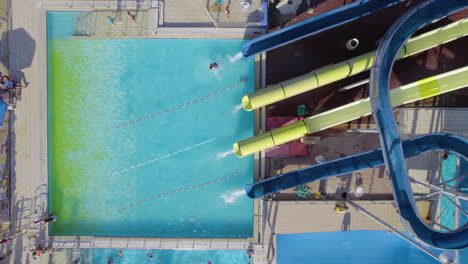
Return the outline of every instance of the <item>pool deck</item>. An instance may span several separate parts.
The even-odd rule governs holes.
[[[45,70],[46,66],[45,17],[44,9],[47,4],[51,10],[73,10],[65,5],[80,1],[62,0],[11,0],[10,17],[10,27],[11,33],[9,37],[10,55],[9,67],[12,76],[30,84],[24,90],[21,101],[11,116],[13,128],[11,152],[13,153],[11,163],[13,179],[12,185],[12,214],[13,232],[21,231],[9,246],[13,251],[8,263],[49,263],[49,255],[45,254],[36,260],[32,260],[31,251],[37,241],[47,241],[58,238],[48,237],[46,228],[30,224],[47,213],[47,155],[45,146],[47,141],[46,128],[46,95],[47,80]],[[336,201],[331,199],[324,201],[307,201],[303,202],[289,201],[258,201],[260,210],[255,216],[262,218],[259,228],[264,244],[256,244],[255,263],[271,263],[275,261],[275,233],[316,232],[381,228],[364,215],[351,208],[348,216],[335,214],[333,208]],[[91,246],[125,248],[172,247],[192,249],[199,245],[201,249],[209,246],[213,248],[224,247],[241,248],[252,241],[238,240],[210,240],[199,241],[179,239],[168,240],[148,239],[127,239],[117,238],[110,240],[106,238],[90,240],[83,236],[79,246],[86,247]],[[249,30],[179,27],[157,29],[162,38],[166,30],[167,36],[205,37],[242,36]],[[302,48],[301,56],[290,56],[285,60],[290,66],[277,66],[269,60],[268,74],[272,79],[267,80],[268,84],[278,82],[278,78],[288,79],[295,76],[280,76],[274,73],[286,67],[290,69],[287,74],[299,75],[311,70],[320,63],[320,58],[315,58],[314,65],[308,65],[307,69],[302,68],[296,59],[309,60],[303,55],[316,56],[311,53],[304,53],[306,49]],[[400,229],[400,222],[391,202],[382,200],[380,204],[367,201],[357,201],[358,204]],[[65,236],[62,240],[53,242],[53,244],[65,248],[77,246],[76,237],[70,237],[70,243]],[[291,101],[282,105],[278,105],[278,109],[293,113],[298,101]],[[296,166],[304,166],[312,162],[304,158],[302,161],[291,161],[286,164],[291,170]],[[376,169],[366,182],[373,180],[388,180],[378,178],[375,174],[382,175],[381,170]],[[304,40],[295,44],[303,47],[312,40]],[[323,89],[323,94],[327,94],[333,86]],[[278,51],[290,54],[288,50],[293,46]],[[329,138],[330,145],[335,144],[335,139]],[[82,10],[90,10],[89,6],[83,5]],[[352,175],[350,187],[357,175]],[[333,155],[339,155],[339,152],[328,151]],[[400,79],[409,82],[402,74]],[[317,98],[315,94],[308,94],[309,97]],[[438,70],[449,70],[441,66]],[[314,50],[309,45],[306,50]],[[353,82],[357,79],[351,79],[346,82]],[[380,185],[375,181],[375,188]],[[336,32],[328,34],[336,36]]]
[[[19,1],[11,1],[9,16],[11,20],[9,33],[10,59],[9,65],[11,76],[29,85],[23,91],[22,100],[12,114],[11,123],[13,127],[11,150],[12,156],[11,164],[12,170],[12,233],[16,233],[15,239],[2,251],[6,252],[11,248],[13,252],[9,259],[9,263],[49,263],[49,254],[44,254],[36,260],[32,259],[31,251],[35,248],[36,243],[52,245],[57,248],[90,247],[136,248],[207,249],[245,249],[251,244],[251,239],[168,239],[146,238],[100,238],[78,237],[48,237],[47,227],[30,224],[47,213],[48,182],[47,169],[47,117],[46,102],[47,96],[46,59],[45,10],[52,10],[77,11],[81,10],[92,11],[88,2],[79,1],[55,0],[23,0]],[[256,28],[241,29],[237,28],[224,28],[220,29],[187,27],[172,27],[170,28],[159,28],[158,37],[220,38],[221,37],[240,38],[249,37],[248,32],[258,31],[252,37],[263,32]],[[74,2],[74,8],[69,8],[70,2]]]

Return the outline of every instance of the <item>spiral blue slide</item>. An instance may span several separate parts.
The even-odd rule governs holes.
[[[382,149],[375,150],[308,167],[303,169],[281,175],[250,185],[246,186],[247,195],[252,198],[257,198],[296,186],[301,184],[384,164],[392,183],[393,192],[403,225],[414,238],[432,247],[446,249],[461,249],[468,247],[468,226],[463,226],[456,230],[448,232],[440,232],[426,225],[418,215],[404,158],[412,157],[428,151],[438,150],[451,151],[468,160],[468,139],[459,136],[448,134],[429,134],[401,142],[397,125],[395,121],[389,94],[389,78],[396,55],[403,44],[413,33],[423,26],[468,6],[468,0],[427,0],[411,9],[397,20],[384,36],[379,46],[371,72],[370,85],[370,91],[373,114],[379,129]]]

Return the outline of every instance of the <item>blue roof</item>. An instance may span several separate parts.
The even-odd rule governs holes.
[[[386,231],[362,230],[358,231],[326,232],[314,233],[292,234],[277,234],[277,264],[319,263],[324,264],[328,263],[333,264],[337,263],[344,264],[378,263],[381,264],[393,264],[397,263],[402,264],[425,264],[440,263],[431,257],[395,234],[390,234]],[[435,254],[440,254],[442,251],[431,249]]]
[[[0,126],[4,125],[3,124],[3,121],[5,117],[6,111],[7,113],[7,108],[8,104],[3,101],[3,99],[0,99]]]

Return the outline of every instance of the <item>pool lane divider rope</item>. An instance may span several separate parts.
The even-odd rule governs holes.
[[[195,148],[208,143],[217,139],[218,138],[213,138],[200,143],[199,143],[175,152],[159,157],[152,160],[147,161],[133,166],[123,170],[113,173],[112,172],[112,176],[115,175],[117,175],[125,172],[139,167],[153,162],[158,161],[165,158],[169,157],[182,152]]]
[[[115,127],[115,128],[119,128],[122,127],[142,121],[168,112],[178,109],[200,101],[204,100],[213,96],[229,90],[240,85],[245,82],[249,79],[245,79],[231,86],[218,91],[190,102],[185,103],[165,110],[151,115],[140,118]]]
[[[183,188],[164,193],[146,199],[135,203],[120,209],[116,212],[120,212],[145,202],[147,202],[153,199],[158,198],[186,190],[197,188],[211,184],[221,181],[227,180],[228,179],[241,174],[241,172],[237,172],[237,173],[218,179],[200,184]]]

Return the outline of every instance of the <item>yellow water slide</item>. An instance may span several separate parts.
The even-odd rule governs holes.
[[[240,157],[246,156],[262,150],[294,140],[315,132],[368,115],[372,113],[370,98],[365,98],[302,120],[284,127],[279,128],[257,136],[235,143],[233,147],[234,153]],[[390,90],[392,105],[395,106],[405,104],[435,96],[462,88],[468,86],[468,66],[462,68],[428,78]]]
[[[373,63],[375,55],[375,51],[373,51],[362,55],[310,73],[259,90],[247,95],[242,98],[242,105],[246,110],[250,111],[314,89],[345,78],[365,71],[370,69]],[[439,28],[409,39],[401,48],[397,60],[423,51],[467,35],[468,33],[468,17],[443,27]]]

